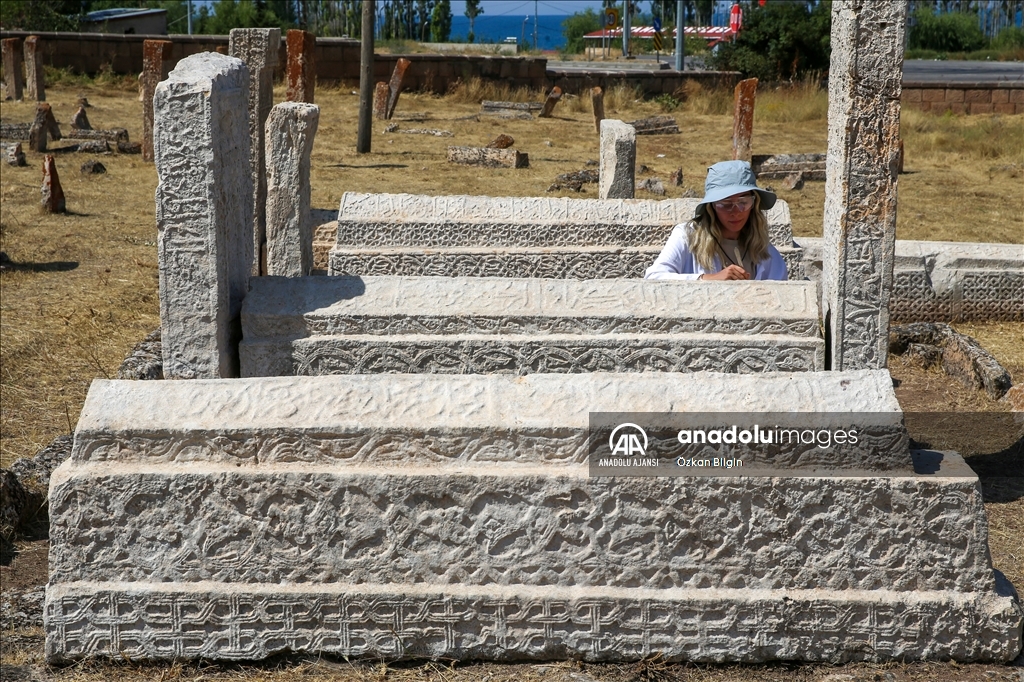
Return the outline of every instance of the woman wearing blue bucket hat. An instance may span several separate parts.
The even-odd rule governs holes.
[[[645,279],[720,280],[787,280],[786,265],[779,252],[770,244],[765,212],[776,203],[776,194],[756,186],[755,177],[748,163],[743,161],[725,161],[710,166],[705,185],[705,195],[697,207],[693,219],[674,228],[666,245],[654,263],[645,273]]]

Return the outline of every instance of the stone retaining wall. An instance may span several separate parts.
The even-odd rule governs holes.
[[[905,106],[926,111],[940,112],[949,111],[958,114],[982,114],[991,113],[1014,114],[1024,114],[1024,82],[991,82],[959,83],[903,82],[901,103]]]

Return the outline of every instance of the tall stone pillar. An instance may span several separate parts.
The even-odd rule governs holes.
[[[267,118],[273,105],[273,74],[277,65],[281,39],[280,28],[257,28],[253,29],[231,29],[229,41],[229,54],[246,62],[250,75],[249,103],[250,161],[254,188],[253,227],[254,255],[252,275],[267,274],[265,253],[266,235],[266,211],[267,181],[264,142],[264,132]]]
[[[887,366],[889,311],[893,280],[899,150],[900,106],[906,3],[869,0],[836,0],[832,7],[831,51],[823,251],[822,304],[831,370],[879,369]]]
[[[0,40],[0,50],[4,71],[6,98],[19,102],[23,97],[23,86],[22,63],[19,38],[9,38]]]
[[[271,111],[266,126],[267,190],[267,274],[294,277],[309,275],[313,266],[313,237],[310,210],[310,158],[319,118],[319,107],[314,104],[287,102],[276,105]]]
[[[143,161],[154,161],[153,140],[154,110],[153,99],[156,88],[159,82],[164,79],[167,72],[165,65],[171,56],[172,42],[163,40],[145,40],[143,44],[143,69],[140,80],[144,116],[143,125],[142,153]]]
[[[241,304],[247,290],[253,256],[252,223],[253,190],[249,162],[248,96],[249,72],[242,60],[206,51],[181,60],[165,81],[158,84],[154,98],[154,149],[158,180],[156,195],[161,323],[164,373],[167,379],[218,378],[239,376],[238,352]]]
[[[751,143],[756,91],[758,79],[753,78],[740,81],[734,89],[733,153],[733,159],[751,162]]]
[[[314,34],[300,30],[292,29],[287,32],[287,90],[286,97],[288,101],[313,103],[316,79],[315,58],[315,51],[316,39]]]
[[[43,103],[46,99],[41,45],[38,36],[28,36],[24,42],[24,57],[25,65],[27,98]]]
[[[619,120],[605,119],[600,122],[600,164],[599,199],[634,199],[635,187],[636,132],[633,127]]]

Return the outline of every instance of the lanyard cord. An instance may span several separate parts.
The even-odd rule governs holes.
[[[736,265],[744,269],[745,269],[742,263],[737,263],[731,258],[717,238],[712,235],[721,252],[725,257],[729,264]],[[741,261],[746,259],[747,254],[745,248],[741,253]]]

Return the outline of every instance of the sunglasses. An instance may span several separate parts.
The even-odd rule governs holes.
[[[728,212],[746,211],[751,209],[755,202],[754,196],[742,197],[728,201],[716,202],[711,203],[716,210]]]

